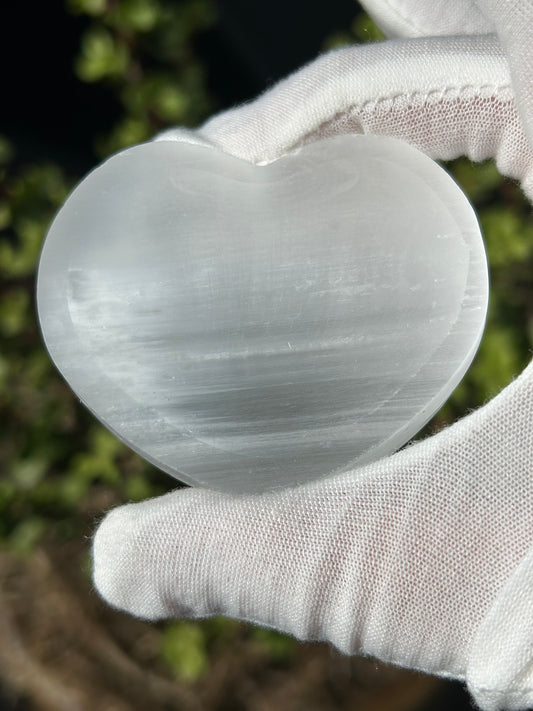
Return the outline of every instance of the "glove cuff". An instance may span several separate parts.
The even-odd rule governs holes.
[[[502,589],[477,631],[469,654],[466,677],[468,688],[478,704],[485,711],[496,711],[501,708],[509,711],[529,708],[533,703],[533,550],[532,548],[516,569]]]

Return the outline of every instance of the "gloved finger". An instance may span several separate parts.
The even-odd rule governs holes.
[[[494,28],[491,22],[476,5],[473,0],[359,0],[362,5],[388,37],[418,37],[464,35],[494,33]]]
[[[529,139],[530,144],[533,148],[533,0],[507,0],[503,2],[499,0],[476,0],[477,5],[494,26],[498,36],[509,62],[514,91],[519,111]]]
[[[338,50],[325,55],[277,85],[253,102],[215,116],[194,133],[169,130],[159,136],[157,140],[182,140],[210,144],[253,163],[268,163],[299,146],[330,136],[348,133],[366,133],[393,136],[404,140],[436,159],[452,159],[464,154],[477,162],[493,156],[502,174],[521,180],[526,191],[533,197],[532,175],[533,154],[528,144],[515,104],[506,60],[495,36],[398,40]]]
[[[421,37],[496,33],[506,54],[510,66],[515,95],[519,109],[531,146],[533,146],[533,4],[530,0],[512,0],[504,2],[500,0],[435,0],[431,2],[424,0],[360,0],[362,4],[388,37]]]

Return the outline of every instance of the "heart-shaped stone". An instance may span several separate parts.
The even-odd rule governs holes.
[[[393,452],[415,434],[447,398],[469,366],[482,335],[488,298],[487,264],[478,224],[470,205],[450,177],[433,161],[405,143],[385,137],[341,136],[310,145],[260,168],[214,149],[173,142],[153,142],[121,152],[96,169],[75,189],[54,221],[44,245],[38,276],[38,309],[44,339],[55,364],[85,405],[111,430],[145,458],[183,481],[231,491],[257,491],[300,483],[359,465]]]

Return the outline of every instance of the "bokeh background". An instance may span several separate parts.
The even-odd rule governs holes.
[[[248,99],[323,51],[346,43],[380,41],[380,32],[352,0],[330,0],[326,3],[273,0],[264,6],[242,0],[56,0],[44,3],[12,3],[3,18],[1,49],[0,191],[0,709],[39,711],[236,710],[257,711],[282,710],[420,711],[471,707],[462,685],[386,666],[371,659],[345,658],[324,644],[302,644],[286,636],[224,619],[148,624],[109,609],[96,595],[90,577],[90,538],[96,522],[109,507],[163,493],[177,484],[130,452],[83,409],[54,369],[41,342],[34,310],[35,267],[48,225],[70,189],[90,169],[112,152],[147,139],[170,125],[194,126],[213,112]],[[529,207],[517,186],[499,176],[491,161],[477,166],[463,159],[447,166],[476,206],[484,231],[491,269],[491,300],[487,329],[475,363],[448,403],[421,435],[425,436],[486,401],[517,375],[528,361],[533,337],[533,229]]]

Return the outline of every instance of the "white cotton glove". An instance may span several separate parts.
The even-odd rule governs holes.
[[[486,710],[525,708],[533,702],[533,365],[489,404],[435,436],[364,468],[300,487],[258,496],[231,496],[200,489],[183,489],[153,500],[118,508],[105,517],[94,539],[94,578],[97,589],[110,604],[148,620],[176,616],[201,617],[221,614],[286,631],[303,640],[327,640],[347,654],[372,654],[385,661],[465,680],[479,705]],[[449,159],[465,154],[478,161],[495,156],[500,172],[520,180],[529,197],[533,198],[533,157],[514,100],[506,59],[495,37],[407,39],[345,49],[327,54],[252,103],[212,118],[197,132],[175,130],[160,139],[204,143],[257,163],[272,161],[301,144],[340,133],[375,133],[403,138],[435,158]]]
[[[412,37],[449,36],[496,33],[506,54],[513,82],[515,98],[531,145],[533,145],[533,0],[360,0],[383,30],[390,37]]]

